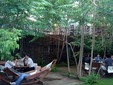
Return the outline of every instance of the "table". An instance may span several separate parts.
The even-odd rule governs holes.
[[[18,71],[19,72],[23,72],[27,69],[29,69],[29,67],[27,66],[14,66],[14,69]]]
[[[0,61],[0,65],[3,65],[4,66],[6,62],[7,61]]]

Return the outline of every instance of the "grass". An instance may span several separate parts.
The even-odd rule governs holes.
[[[97,82],[91,85],[113,85],[113,77],[111,78],[112,77],[108,78],[110,77],[106,78],[99,78],[95,81]],[[60,71],[60,73],[64,73],[65,77],[66,76],[70,75],[68,73],[67,67],[63,66],[59,66],[61,67],[57,67],[57,71]],[[75,75],[77,74],[75,74],[76,72],[76,67],[74,66],[72,66],[71,69],[72,74]],[[90,85],[88,84],[79,84],[82,85]],[[75,78],[76,78],[76,77],[75,76]],[[84,81],[83,80],[83,82],[84,82]],[[75,85],[76,85],[76,84],[75,83]]]
[[[83,77],[81,77],[80,80],[84,82],[80,85],[113,85],[113,75],[106,76],[105,78],[101,78],[100,75],[98,75],[94,73],[91,73],[93,74]]]
[[[106,78],[102,79],[100,79],[97,81],[98,82],[93,85],[113,85],[113,78]]]
[[[105,78],[103,79],[98,79],[96,83],[92,84],[95,85],[113,85],[113,78]],[[81,84],[84,85],[90,85],[88,84]]]

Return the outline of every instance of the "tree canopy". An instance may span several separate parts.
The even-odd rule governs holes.
[[[63,29],[70,30],[70,29],[69,25],[72,23],[76,23],[77,24],[74,30],[75,30],[74,36],[71,36],[74,38],[75,42],[73,40],[73,45],[81,47],[80,46],[80,37],[81,32],[80,30],[81,26],[85,26],[85,29],[89,28],[91,30],[87,33],[85,33],[84,42],[84,49],[88,49],[86,50],[89,51],[91,50],[92,33],[93,25],[95,25],[95,31],[96,29],[95,38],[95,44],[94,49],[95,53],[101,52],[100,53],[104,54],[105,51],[109,53],[109,55],[112,51],[113,37],[113,31],[112,27],[113,19],[113,5],[112,7],[113,1],[111,0],[0,0],[0,29],[8,29],[13,30],[13,28],[22,30],[22,35],[26,35],[41,36],[47,31],[54,31],[54,30],[57,26],[59,29]],[[95,19],[94,17],[95,15]]]

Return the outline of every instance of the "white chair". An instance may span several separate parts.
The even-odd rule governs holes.
[[[109,73],[113,73],[113,66],[108,66],[107,72]]]
[[[88,70],[89,70],[90,65],[88,64],[90,63],[85,63],[85,68],[83,69]]]

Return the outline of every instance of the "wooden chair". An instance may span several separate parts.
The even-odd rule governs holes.
[[[52,62],[42,68],[41,71],[38,71],[34,74],[27,77],[22,81],[21,85],[32,85],[38,83],[44,84],[42,83],[44,82],[42,82],[45,77],[47,77],[47,76],[53,68],[55,65],[57,61],[55,58]],[[10,76],[9,75],[15,76],[19,76],[17,73],[12,70],[8,68],[3,71],[7,74],[8,74],[8,77]],[[9,85],[11,81],[10,78],[5,79],[7,78],[3,77],[2,80],[3,81],[7,84]]]
[[[6,62],[7,61],[0,61],[0,65],[3,65],[4,66]]]
[[[92,62],[92,69],[91,67],[92,72],[94,72],[98,73],[99,69],[100,71],[101,63]],[[84,67],[85,73],[88,73],[90,67],[89,63],[85,63],[85,66]]]
[[[96,74],[100,74],[101,67],[101,63],[92,62],[92,72],[95,72]]]
[[[92,69],[95,70],[99,69],[101,65],[100,63],[92,62]]]
[[[84,70],[88,71],[90,66],[89,63],[85,63]]]
[[[113,66],[108,66],[107,72],[110,74],[111,73],[113,73]]]

